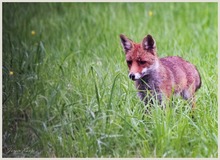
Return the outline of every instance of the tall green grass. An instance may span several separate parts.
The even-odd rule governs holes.
[[[3,87],[2,91],[3,97],[3,138],[3,157],[218,157],[218,129],[217,80],[217,3],[3,3]],[[138,99],[133,82],[127,78],[127,67],[125,61],[125,57],[120,44],[119,37],[120,32],[139,43],[146,34],[152,34],[156,41],[159,56],[179,55],[196,65],[202,77],[202,88],[196,93],[197,105],[192,117],[190,104],[178,97],[174,97],[173,101],[163,110],[157,105],[151,108],[150,114],[145,113],[147,107]]]

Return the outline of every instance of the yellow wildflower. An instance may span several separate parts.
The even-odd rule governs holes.
[[[37,33],[33,30],[31,32],[32,37],[33,36]]]
[[[9,71],[9,75],[11,76],[15,73],[13,71]]]
[[[152,10],[151,12],[150,10],[148,13],[149,16],[152,16],[153,14]]]

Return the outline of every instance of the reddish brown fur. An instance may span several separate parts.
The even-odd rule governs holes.
[[[134,72],[134,73],[138,72],[139,73],[141,72],[143,68],[148,67],[154,63],[155,58],[158,58],[155,55],[151,54],[149,54],[146,58],[146,55],[143,49],[140,44],[133,43],[133,48],[128,52],[127,52],[126,56],[126,60],[128,61],[130,60],[134,63],[130,66],[128,66],[130,71],[130,72]],[[143,65],[139,65],[138,62],[138,61],[142,61],[141,60],[148,62],[147,63]]]
[[[156,44],[154,40],[150,35],[146,36],[140,44],[135,43],[123,35],[120,35],[122,45],[125,51],[126,55],[126,59],[128,64],[129,70],[129,77],[134,80],[135,80],[137,89],[139,90],[138,96],[147,103],[151,98],[151,96],[156,96],[156,97],[161,103],[163,95],[168,98],[173,94],[179,94],[185,99],[194,99],[195,91],[200,88],[201,84],[201,79],[199,73],[194,65],[182,59],[181,57],[173,56],[162,58],[158,58],[156,50]],[[150,96],[146,96],[148,91],[150,92]],[[193,105],[194,106],[194,101]]]

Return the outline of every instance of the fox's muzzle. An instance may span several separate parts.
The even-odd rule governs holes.
[[[128,75],[130,79],[134,81],[140,79],[141,77],[142,76],[138,73],[129,73],[129,75]]]
[[[133,74],[129,74],[129,78],[133,80],[135,80],[135,75]]]

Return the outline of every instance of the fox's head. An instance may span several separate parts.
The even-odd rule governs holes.
[[[123,46],[126,55],[126,59],[129,70],[129,78],[130,78],[135,81],[147,75],[158,68],[158,60],[156,52],[156,43],[152,37],[151,35],[147,35],[142,41],[141,43],[135,43],[131,40],[126,37],[125,35],[121,34],[120,37],[122,46]]]

